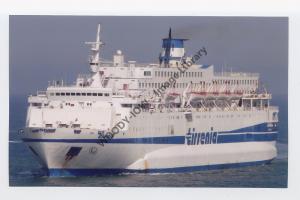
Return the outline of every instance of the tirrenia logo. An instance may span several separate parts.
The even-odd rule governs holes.
[[[187,146],[188,145],[198,145],[211,144],[215,144],[217,143],[218,133],[216,132],[210,131],[212,132],[198,132],[200,133],[195,132],[195,128],[189,128],[187,133],[185,137]]]

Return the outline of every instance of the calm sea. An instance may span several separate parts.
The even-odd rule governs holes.
[[[18,134],[18,130],[24,126],[26,114],[26,96],[18,95],[19,96],[10,95],[9,138],[9,180],[10,186],[89,186],[110,187],[117,186],[126,187],[131,186],[144,187],[253,187],[274,188],[287,187],[288,163],[288,115],[287,96],[273,96],[273,105],[278,105],[280,109],[280,123],[279,130],[280,134],[278,142],[278,156],[271,164],[259,166],[236,168],[237,169],[216,170],[196,172],[192,173],[170,174],[126,174],[89,177],[50,178],[46,176],[35,159],[32,154],[20,140]]]

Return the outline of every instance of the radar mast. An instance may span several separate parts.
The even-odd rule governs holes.
[[[94,42],[85,42],[85,44],[91,45],[91,54],[89,58],[90,70],[95,73],[96,72],[98,72],[101,62],[100,55],[100,51],[101,47],[105,44],[101,41],[100,36],[101,25],[99,23],[98,25],[96,39],[96,41]]]

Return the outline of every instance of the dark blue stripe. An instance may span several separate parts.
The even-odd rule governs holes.
[[[185,136],[167,136],[165,137],[155,137],[133,138],[115,138],[106,140],[102,139],[44,139],[24,138],[23,141],[26,142],[49,142],[72,143],[108,143],[117,144],[121,143],[128,144],[185,144]],[[277,131],[278,126],[274,127],[267,127],[267,123],[264,123],[229,131],[218,132],[218,136],[217,143],[231,143],[238,142],[261,141],[272,141],[277,139],[277,133],[271,133],[253,134],[248,132],[273,132]],[[221,135],[225,133],[227,135]],[[241,133],[239,134],[233,134],[235,133]]]
[[[198,166],[183,167],[169,168],[161,168],[142,170],[119,169],[65,169],[58,169],[56,168],[52,169],[48,169],[48,173],[47,171],[48,176],[85,176],[106,175],[110,174],[129,173],[181,173],[198,171],[211,170],[222,169],[233,168],[249,166],[258,165],[269,163],[273,160],[271,159],[269,160],[258,161],[248,162],[239,163],[221,164],[212,165]]]
[[[166,38],[168,39],[163,39],[163,43],[162,47],[165,48],[183,48],[184,46],[184,40],[186,39],[172,39]]]
[[[176,60],[180,61],[181,59],[181,57],[177,57],[167,56],[161,56],[160,59],[165,60],[171,59],[172,60]]]
[[[243,142],[260,141],[275,141],[277,138],[277,133],[256,134],[254,134],[246,133],[248,134],[244,134],[226,135],[218,135],[217,143],[219,144],[224,143],[232,143]]]
[[[276,123],[276,127],[272,126],[274,127],[268,127],[267,124],[269,123],[263,123],[259,124],[251,126],[238,129],[236,129],[233,131],[224,131],[219,133],[229,133],[236,132],[234,133],[245,132],[266,132],[270,131],[271,132],[278,131],[278,126],[277,126],[278,124]]]
[[[99,143],[122,144],[184,144],[185,142],[185,136],[172,136],[168,137],[160,137],[138,138],[117,138],[105,140],[101,139],[41,139],[27,138],[23,138],[24,143],[25,142],[43,142],[66,143]],[[246,133],[248,134],[235,134],[229,135],[231,134],[223,135],[219,134],[217,139],[217,143],[219,144],[224,143],[230,143],[258,141],[275,141],[277,138],[277,133],[254,134]]]
[[[131,144],[129,143],[136,144],[184,144],[185,138],[184,136],[171,136],[169,137],[158,137],[138,138],[115,138],[106,140],[102,139],[42,139],[24,138],[23,141],[26,142],[54,142],[73,143],[115,143],[117,144],[122,143]]]

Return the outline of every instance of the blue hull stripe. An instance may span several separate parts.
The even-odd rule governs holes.
[[[247,134],[224,135],[219,135],[217,141],[218,144],[225,143],[233,143],[242,142],[267,141],[275,141],[277,138],[277,133],[256,134],[245,133]]]
[[[142,170],[117,169],[77,169],[71,168],[73,169],[57,169],[59,168],[48,169],[47,175],[50,176],[85,176],[106,175],[110,174],[131,173],[181,173],[198,171],[211,170],[222,169],[233,168],[249,166],[265,164],[269,163],[273,160],[272,159],[268,160],[258,161],[239,163],[221,164],[212,165],[198,166],[183,167],[169,168],[161,168]]]
[[[99,139],[41,139],[27,138],[23,138],[24,143],[25,142],[42,142],[65,143],[98,143],[121,144],[185,144],[185,136],[172,136],[168,137],[162,137],[140,138],[117,138],[107,140]],[[218,135],[217,142],[217,144],[228,143],[250,142],[261,141],[275,141],[277,138],[277,133],[273,133],[255,134],[247,133],[245,134],[222,135]]]
[[[217,142],[218,144],[225,143],[245,142],[258,141],[275,141],[277,138],[277,127],[267,127],[267,123],[258,124],[253,126],[243,128],[229,131],[218,132]],[[39,142],[72,143],[100,143],[123,144],[185,144],[185,136],[166,136],[164,137],[155,137],[133,138],[115,138],[106,140],[102,139],[43,139],[27,138],[23,138],[23,142]]]
[[[103,139],[40,139],[24,138],[23,141],[26,142],[45,142],[74,143],[107,143],[118,144],[122,143],[127,144],[173,144],[184,144],[185,138],[184,136],[173,136],[169,137],[164,137],[134,138],[117,138],[105,140]]]
[[[235,133],[244,132],[271,132],[278,131],[277,123],[275,123],[276,125],[276,127],[272,126],[274,127],[268,127],[267,123],[263,123],[259,124],[251,126],[238,129],[236,129],[232,131],[224,131],[219,133],[230,133],[237,132]]]

